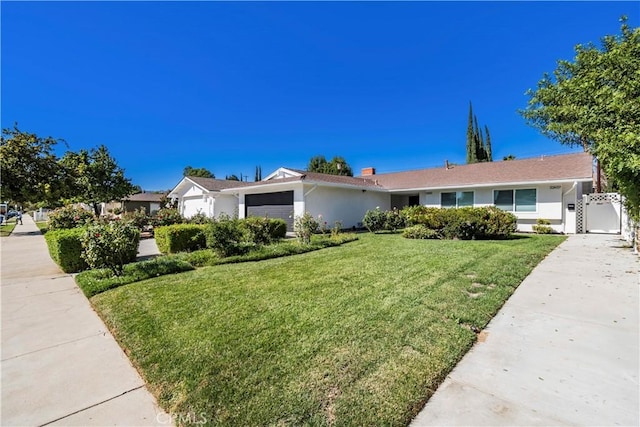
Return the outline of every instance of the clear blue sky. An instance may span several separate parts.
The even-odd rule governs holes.
[[[600,36],[619,33],[619,17],[628,14],[631,27],[639,26],[640,8],[635,2],[199,2],[1,2],[2,45],[2,128],[11,127],[16,121],[22,130],[65,139],[72,151],[105,144],[133,182],[148,190],[172,188],[181,178],[184,166],[207,167],[220,179],[229,174],[245,174],[253,181],[255,166],[261,164],[264,176],[280,166],[305,168],[310,157],[343,155],[357,174],[362,167],[375,166],[379,173],[444,165],[445,160],[464,164],[468,104],[471,100],[480,124],[490,126],[495,159],[511,154],[522,157],[572,152],[528,127],[517,111],[527,105],[526,89],[534,87],[545,71],[554,71],[557,59],[572,59],[576,43],[599,42]]]

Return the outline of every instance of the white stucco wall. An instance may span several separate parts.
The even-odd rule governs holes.
[[[186,187],[181,191],[173,195],[178,197],[179,202],[178,207],[179,211],[184,217],[189,218],[199,213],[200,212],[208,216],[212,216],[214,207],[214,198],[209,196],[203,189],[195,185],[191,185]]]
[[[238,199],[235,195],[229,194],[217,194],[215,198],[213,209],[213,217],[218,218],[222,215],[226,215],[232,218],[239,216],[238,203]]]
[[[305,202],[305,211],[310,213],[317,218],[320,214],[330,229],[337,220],[342,223],[343,228],[349,228],[361,225],[364,216],[367,210],[371,210],[378,207],[382,210],[386,210],[390,209],[391,198],[389,193],[366,190],[318,186],[310,192],[314,185],[305,185],[305,192],[308,192]]]

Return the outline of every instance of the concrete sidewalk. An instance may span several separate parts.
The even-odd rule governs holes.
[[[484,331],[486,335],[484,342],[477,342],[446,379],[413,422],[412,426],[445,425],[489,425],[493,426],[536,425],[640,425],[639,382],[639,311],[639,261],[616,235],[573,235],[547,257],[524,281]]]
[[[17,225],[11,236],[0,239],[1,250],[2,366],[1,373],[2,387],[1,396],[2,402],[0,424],[4,426],[83,425],[168,425],[172,419],[159,408],[139,375],[77,286],[71,276],[62,272],[50,258],[44,239],[31,218],[25,215],[23,219],[24,225]]]

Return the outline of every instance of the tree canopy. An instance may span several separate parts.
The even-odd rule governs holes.
[[[186,166],[183,171],[183,176],[189,176],[205,178],[215,178],[215,175],[209,170],[205,168],[194,168],[191,166]]]
[[[331,161],[327,161],[325,157],[321,155],[311,157],[306,171],[336,175],[349,176],[353,176],[353,172],[351,167],[343,157],[337,156],[333,157]]]
[[[60,141],[51,137],[42,138],[32,133],[21,131],[16,124],[13,128],[3,129],[0,141],[0,192],[2,201],[10,201],[16,203],[43,203],[53,205],[65,194],[64,182],[64,171],[54,153],[54,146]]]
[[[640,28],[630,29],[623,16],[620,34],[603,36],[599,47],[592,43],[575,46],[576,55],[573,61],[561,60],[552,75],[545,73],[535,89],[527,92],[530,98],[526,109],[519,111],[527,122],[547,136],[569,146],[578,145],[598,159],[608,179],[626,199],[629,212],[635,219],[640,218]]]
[[[72,192],[74,201],[90,204],[93,208],[96,215],[98,215],[100,203],[115,200],[120,200],[136,191],[136,187],[132,185],[131,181],[124,176],[124,170],[118,166],[116,160],[110,155],[106,146],[100,145],[97,149],[81,150],[77,153],[68,151],[61,160],[71,179]]]

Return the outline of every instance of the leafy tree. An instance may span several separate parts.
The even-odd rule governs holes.
[[[306,171],[336,175],[349,176],[353,176],[353,172],[351,167],[343,157],[337,156],[333,157],[329,163],[324,156],[321,155],[311,158]]]
[[[2,201],[9,201],[20,204],[27,203],[40,203],[50,206],[58,206],[60,198],[67,194],[65,171],[58,162],[57,158],[53,151],[56,144],[60,141],[50,137],[43,138],[32,133],[21,131],[16,123],[12,129],[3,129],[0,139],[0,192]]]
[[[262,179],[262,171],[261,166],[256,166],[254,181],[261,181]]]
[[[327,162],[326,158],[322,155],[318,155],[311,158],[307,167],[307,171],[312,172],[325,173],[326,166],[328,162]]]
[[[629,212],[637,220],[640,216],[640,28],[630,29],[626,23],[626,17],[622,17],[621,33],[617,35],[608,35],[602,38],[600,48],[592,43],[575,46],[576,55],[573,61],[560,60],[553,76],[545,73],[535,89],[527,92],[530,97],[527,108],[519,112],[530,125],[540,130],[544,135],[570,146],[579,146],[596,157],[608,178],[626,199]]]
[[[230,174],[232,175],[227,175],[225,176],[225,180],[236,181],[240,181],[240,179],[234,174]]]
[[[105,146],[101,145],[97,149],[83,150],[77,153],[67,152],[60,162],[66,169],[73,179],[74,200],[90,204],[93,208],[96,215],[99,215],[100,203],[115,200],[119,200],[133,193],[136,189],[124,175],[124,170],[118,166],[115,160],[109,153]]]
[[[507,155],[509,156],[505,156],[503,157],[503,161],[508,161],[515,160],[516,158],[516,156],[511,154]]]
[[[215,176],[212,172],[205,168],[194,168],[190,166],[186,166],[183,171],[183,176],[189,176],[207,178],[215,178]]]
[[[485,125],[485,135],[481,130],[478,125],[477,117],[473,113],[471,101],[470,101],[467,131],[467,162],[468,164],[480,162],[493,161],[492,156],[491,141],[488,127]],[[485,140],[485,136],[486,134],[486,143]]]

